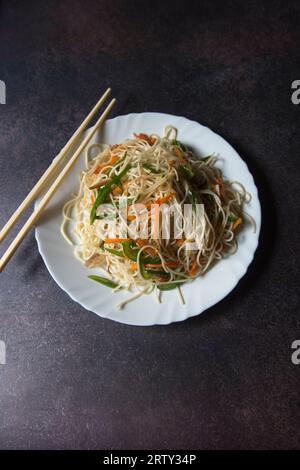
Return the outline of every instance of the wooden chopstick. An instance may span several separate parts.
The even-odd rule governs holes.
[[[17,249],[27,234],[37,221],[46,206],[60,185],[75,163],[77,159],[98,129],[99,129],[117,100],[112,99],[92,129],[80,145],[72,157],[58,176],[51,186],[27,221],[23,226],[2,257],[0,260],[0,272],[2,271]]]
[[[42,176],[29,193],[4,226],[0,232],[0,243],[1,243],[13,227],[28,206],[34,201],[56,170],[71,148],[79,138],[88,124],[105,101],[112,90],[108,88],[93,108],[88,115],[63,148]]]

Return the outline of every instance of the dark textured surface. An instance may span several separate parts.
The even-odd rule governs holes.
[[[206,2],[60,1],[0,1],[0,78],[7,84],[7,105],[0,105],[0,184],[1,206],[0,221],[2,225],[79,123],[105,87],[111,85],[119,100],[113,115],[132,112],[157,111],[183,115],[207,125],[229,140],[244,157],[255,177],[263,208],[263,228],[259,250],[249,272],[230,296],[204,314],[186,322],[165,327],[136,328],[101,319],[72,302],[50,277],[38,253],[32,232],[0,278],[0,338],[7,343],[7,364],[0,367],[0,448],[159,448],[163,449],[250,448],[300,448],[300,366],[291,364],[291,342],[300,338],[299,283],[299,107],[291,103],[291,81],[300,78],[299,41],[299,1]]]

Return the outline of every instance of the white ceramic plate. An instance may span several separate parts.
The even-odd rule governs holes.
[[[245,209],[256,221],[257,229],[255,234],[249,225],[244,227],[239,236],[239,247],[237,253],[215,264],[204,277],[182,286],[182,290],[186,304],[181,305],[176,291],[163,292],[162,303],[158,304],[153,294],[142,297],[130,303],[121,311],[115,309],[116,304],[131,295],[125,292],[113,294],[111,290],[86,278],[92,272],[74,258],[72,249],[60,235],[60,225],[62,220],[61,209],[64,203],[78,190],[79,172],[85,167],[83,154],[52,200],[36,228],[36,237],[39,250],[50,273],[59,286],[69,294],[71,298],[87,309],[105,318],[132,325],[144,325],[165,324],[182,320],[201,313],[224,298],[236,285],[246,271],[253,258],[258,243],[261,221],[261,210],[256,186],[246,164],[232,147],[221,137],[206,127],[182,117],[157,113],[142,113],[122,116],[106,121],[101,133],[92,140],[111,144],[118,143],[131,136],[133,132],[156,133],[161,135],[165,126],[170,124],[178,128],[178,139],[194,148],[201,157],[216,152],[220,159],[218,164],[227,178],[241,182],[252,195],[252,201]]]

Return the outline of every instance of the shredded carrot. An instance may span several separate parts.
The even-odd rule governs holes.
[[[134,136],[139,139],[144,140],[152,146],[155,142],[155,139],[151,137],[146,134],[142,133],[136,134],[134,132]]]
[[[105,240],[104,238],[104,243],[120,243],[132,240],[129,238],[106,238]]]
[[[232,229],[235,230],[241,223],[242,225],[242,220],[243,219],[239,218],[233,223]]]
[[[172,192],[167,195],[161,198],[159,198],[155,201],[157,202],[155,203],[162,204],[166,202],[171,199],[172,199],[172,197],[177,193],[173,192]]]
[[[183,238],[181,239],[177,239],[175,243],[175,246],[179,246],[178,247],[182,246],[185,241],[185,239]]]
[[[113,189],[112,193],[115,195],[120,194],[122,193],[122,189],[118,186],[117,186]]]
[[[131,263],[130,268],[128,268],[132,271],[136,270],[137,268],[137,263]]]
[[[95,174],[99,174],[102,170],[109,166],[114,164],[118,161],[118,157],[116,155],[112,155],[109,161],[98,166],[94,172]]]
[[[137,245],[141,248],[147,244],[146,240],[142,239],[137,239],[136,242]]]
[[[146,140],[148,139],[148,135],[143,133],[137,133],[139,134],[134,133],[134,136],[139,139]]]
[[[218,180],[219,184],[220,194],[221,199],[224,200],[225,195],[224,190],[223,179],[220,177]]]
[[[173,152],[178,158],[182,159],[183,157],[183,152],[176,146],[174,146],[173,151]]]
[[[158,198],[153,202],[151,202],[147,204],[146,205],[147,208],[151,208],[151,205],[156,204],[160,205],[170,200],[176,193],[175,192],[171,192],[164,197]]]
[[[166,202],[171,199],[172,199],[172,197],[177,193],[173,192],[170,192],[169,194],[161,198],[159,198],[154,202],[157,204],[162,204]]]
[[[189,276],[193,277],[196,273],[198,264],[197,263],[197,259],[196,257],[195,261],[194,261],[192,266],[188,273],[189,275]]]
[[[169,267],[177,267],[179,264],[179,262],[175,261],[172,261],[164,263],[164,266]],[[151,264],[145,264],[145,267],[148,268],[159,268],[163,267],[163,264],[153,264],[149,263]]]
[[[132,221],[136,219],[136,217],[137,216],[128,214],[127,216],[127,220]]]
[[[90,198],[91,204],[93,205],[95,201],[95,198],[93,194],[92,194]]]

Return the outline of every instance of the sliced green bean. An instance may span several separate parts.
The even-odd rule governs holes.
[[[133,261],[136,261],[137,259],[137,255],[139,250],[135,250],[131,247],[133,247],[133,242],[131,241],[127,242],[124,242],[122,243],[123,251],[126,257]]]
[[[167,283],[157,285],[157,287],[158,289],[163,291],[168,290],[172,290],[181,285],[184,281],[177,281],[179,282]]]
[[[145,267],[143,258],[140,255],[139,262],[139,266],[141,274],[143,278],[148,280],[151,279],[151,275],[147,270]]]
[[[97,190],[97,196],[93,206],[90,213],[90,224],[93,224],[94,220],[95,220],[98,207],[105,202],[107,198],[111,191],[112,186],[118,184],[123,176],[128,172],[131,167],[132,166],[128,164],[119,174],[115,176],[105,185],[101,188]]]
[[[152,276],[156,276],[160,277],[169,278],[170,276],[170,274],[164,271],[160,271],[152,269],[147,269],[147,270]]]
[[[100,276],[94,275],[89,275],[88,278],[97,282],[105,286],[110,288],[114,288],[118,287],[118,284],[106,278]]]
[[[123,257],[123,251],[121,250],[117,250],[109,248],[105,248],[105,251],[108,251],[110,253],[120,257]]]

